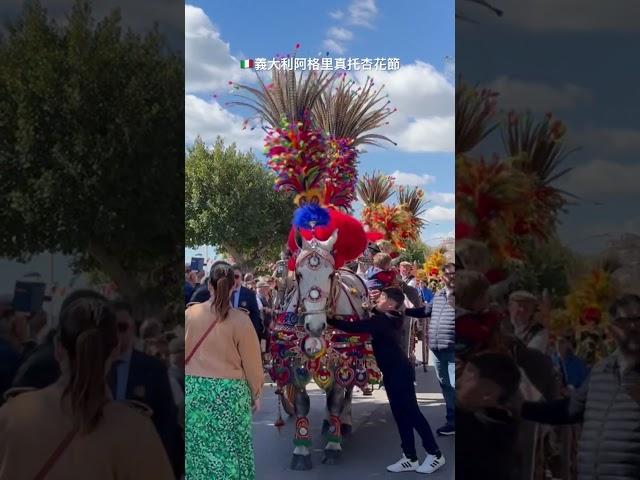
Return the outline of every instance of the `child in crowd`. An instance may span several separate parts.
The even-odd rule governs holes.
[[[399,288],[383,288],[369,320],[350,322],[329,318],[328,323],[334,327],[349,333],[368,333],[372,335],[372,345],[377,364],[382,373],[390,407],[399,431],[403,453],[402,458],[386,468],[391,472],[416,471],[420,473],[431,473],[445,465],[445,459],[437,444],[429,424],[420,410],[417,402],[414,383],[414,368],[400,346],[400,337],[403,318],[402,308],[405,296]],[[414,429],[420,436],[427,454],[423,463],[419,464],[414,439]]]
[[[397,272],[393,269],[391,269],[391,258],[389,254],[380,252],[374,255],[373,260],[373,265],[367,270],[365,275],[367,288],[370,290],[382,290],[393,285],[397,275]]]

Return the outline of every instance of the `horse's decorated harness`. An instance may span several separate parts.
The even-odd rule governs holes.
[[[304,315],[325,312],[328,316],[335,316],[336,303],[342,289],[351,304],[352,315],[339,317],[348,321],[359,321],[358,310],[351,296],[358,291],[346,285],[341,278],[341,270],[334,270],[331,274],[331,286],[328,292],[317,286],[312,286],[305,294],[304,299],[298,288],[300,275],[298,267],[304,264],[311,270],[319,269],[323,261],[328,262],[331,266],[335,266],[334,257],[311,240],[311,250],[302,252],[296,260],[297,304],[292,311],[283,311],[277,314],[275,327],[272,332],[271,351],[273,363],[270,372],[271,378],[280,388],[290,383],[302,389],[313,379],[320,388],[328,391],[335,382],[346,389],[355,385],[363,388],[369,384],[379,383],[381,374],[375,362],[368,334],[351,334],[329,327],[325,329],[320,337],[309,336],[304,327]],[[303,300],[318,302],[326,298],[325,310],[305,312]],[[290,297],[289,304],[296,294],[294,290]],[[361,299],[365,304],[367,299]]]

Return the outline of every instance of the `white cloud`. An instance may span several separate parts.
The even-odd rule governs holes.
[[[250,81],[252,77],[251,71],[240,69],[239,60],[232,56],[230,52],[230,45],[222,40],[219,32],[205,12],[200,8],[185,4],[185,89],[187,93],[202,92],[211,92],[228,87],[228,81]]]
[[[342,19],[344,16],[344,12],[341,10],[337,10],[329,13],[329,14],[333,19],[338,20]]]
[[[348,9],[350,17],[349,22],[354,25],[362,26],[372,28],[373,26],[373,22],[378,12],[375,2],[375,0],[353,0]]]
[[[596,159],[588,163],[576,167],[567,174],[562,184],[562,188],[576,195],[636,195],[638,188],[638,178],[640,178],[640,165],[632,164],[622,164],[599,159]]]
[[[349,30],[339,27],[331,27],[328,32],[328,36],[337,40],[342,41],[347,41],[353,39],[353,33]]]
[[[487,86],[499,93],[498,100],[499,108],[507,110],[527,110],[543,112],[573,108],[582,103],[587,103],[591,101],[592,95],[590,91],[582,87],[569,83],[559,86],[554,86],[517,80],[505,76],[501,76]]]
[[[225,110],[216,102],[209,102],[188,93],[185,97],[185,141],[187,145],[192,144],[196,137],[200,136],[208,144],[212,144],[219,134],[224,140],[226,145],[234,143],[242,150],[254,149],[260,151],[262,144],[262,131],[257,129],[253,131],[247,128],[243,130],[243,119]]]
[[[426,199],[437,203],[444,204],[455,204],[455,193],[436,192],[432,192],[428,191],[424,193]]]
[[[626,152],[637,152],[640,148],[640,130],[626,129],[589,129],[577,135],[577,143],[584,146],[588,146],[607,151]]]
[[[419,186],[431,183],[435,181],[435,177],[431,175],[427,174],[420,174],[404,172],[397,170],[389,175],[395,178],[395,183],[398,185]]]
[[[346,48],[344,45],[333,39],[325,39],[323,43],[323,45],[327,50],[336,54],[342,55],[346,52]]]
[[[398,144],[398,148],[407,152],[453,152],[455,144],[455,119],[453,115],[448,117],[442,117],[420,118],[412,121],[405,117],[402,121],[398,122],[386,132],[381,132],[388,134],[392,140]]]
[[[346,53],[346,48],[345,43],[349,41],[353,38],[353,32],[344,28],[340,27],[331,27],[327,32],[327,38],[323,41],[323,46],[333,53],[342,54]]]
[[[432,246],[440,246],[444,240],[448,240],[454,238],[455,238],[455,232],[453,231],[435,232],[431,232],[427,230],[422,234],[422,239],[427,245]]]
[[[430,208],[425,212],[424,217],[427,221],[431,221],[435,222],[440,221],[455,221],[455,208],[451,208],[440,206],[435,206]]]
[[[414,64],[401,65],[400,70],[390,71],[357,72],[356,77],[360,82],[365,82],[368,73],[377,85],[384,85],[384,91],[389,95],[390,105],[399,110],[388,118],[389,124],[380,129],[380,133],[387,135],[398,144],[398,149],[410,152],[453,152],[455,140],[454,100],[455,90],[454,85],[440,72],[430,64],[418,60]]]
[[[503,18],[490,18],[491,24],[498,24],[502,22],[515,26],[536,31],[551,31],[555,30],[581,32],[604,31],[640,31],[640,24],[637,20],[637,15],[632,13],[638,9],[638,0],[618,0],[614,2],[604,2],[600,0],[539,0],[535,2],[523,2],[519,0],[501,0],[499,7],[505,11]]]

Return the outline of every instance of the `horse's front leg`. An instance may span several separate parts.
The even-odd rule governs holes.
[[[341,444],[342,440],[340,416],[344,405],[345,391],[344,387],[334,384],[327,394],[327,405],[329,412],[329,424],[327,440],[328,440],[324,450],[324,454],[323,463],[331,465],[337,464],[341,458],[342,450]]]
[[[353,385],[346,389],[345,389],[343,406],[340,417],[341,427],[341,434],[343,438],[347,438],[351,435],[353,427],[352,426],[352,405]]]
[[[293,470],[312,470],[312,465],[310,452],[311,440],[308,415],[310,410],[310,399],[305,388],[296,390],[294,405],[296,417],[296,425],[294,437],[294,449],[290,467]]]

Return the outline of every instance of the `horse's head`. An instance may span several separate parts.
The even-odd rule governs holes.
[[[298,292],[299,305],[304,316],[305,329],[313,336],[320,336],[326,327],[327,309],[331,291],[332,280],[335,272],[335,260],[332,252],[338,236],[338,229],[327,240],[323,241],[313,238],[308,241],[296,231],[296,240],[299,250],[295,266],[295,270]]]

